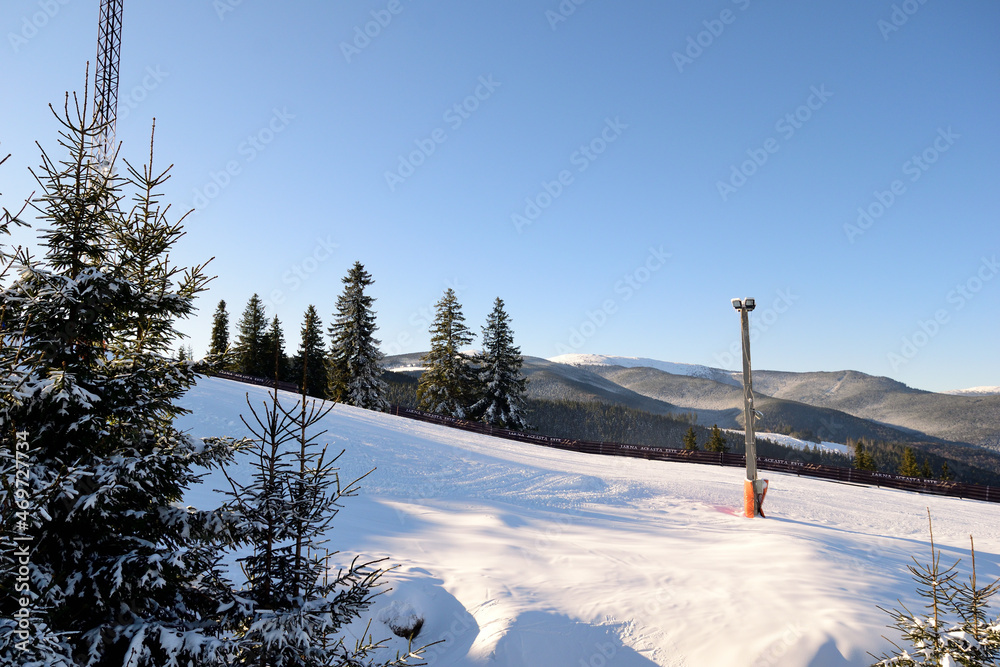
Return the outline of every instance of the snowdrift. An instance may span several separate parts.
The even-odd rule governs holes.
[[[706,466],[586,455],[518,443],[338,405],[324,421],[331,449],[347,451],[340,460],[342,477],[352,479],[375,469],[338,517],[329,538],[342,563],[357,554],[388,558],[400,566],[387,578],[391,588],[372,609],[372,635],[391,638],[389,650],[406,650],[406,641],[391,636],[390,625],[421,616],[425,621],[414,645],[445,639],[424,656],[430,665],[564,666],[830,666],[871,664],[866,653],[887,650],[885,616],[875,605],[918,604],[906,567],[912,556],[925,561],[929,554],[926,508],[933,514],[936,542],[947,558],[967,560],[968,535],[975,534],[980,578],[1000,576],[1000,505],[834,483],[771,473],[766,520],[740,517],[743,471]],[[245,395],[257,405],[268,399],[267,389],[206,377],[181,402],[194,412],[180,421],[193,437],[246,435],[239,413],[247,413]],[[205,508],[220,503],[221,475],[211,475],[185,498],[187,503]],[[238,461],[236,475],[250,472]]]

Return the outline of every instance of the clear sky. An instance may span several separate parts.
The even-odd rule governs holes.
[[[154,3],[125,0],[118,133],[124,158],[143,163],[154,116],[157,161],[175,165],[165,193],[176,214],[193,207],[176,260],[188,264],[214,256],[212,290],[200,298],[200,315],[183,326],[198,354],[206,350],[214,305],[225,298],[234,322],[254,291],[283,322],[288,349],[295,350],[304,309],[314,303],[327,324],[348,267],[358,259],[372,274],[383,349],[390,353],[427,350],[431,309],[448,285],[455,287],[469,324],[478,333],[496,296],[504,299],[523,353],[547,357],[568,351],[634,356],[735,368],[738,321],[729,298],[754,296],[754,367],[793,371],[854,369],[934,391],[1000,383],[997,337],[1000,307],[1000,123],[1000,4],[983,0],[848,0],[806,3],[716,0],[699,3],[591,0],[268,2],[193,0]],[[11,207],[34,187],[26,169],[40,162],[34,140],[52,147],[58,129],[46,106],[83,87],[85,63],[95,58],[99,0],[5,0],[0,7],[0,151],[14,155],[0,170],[4,205]]]

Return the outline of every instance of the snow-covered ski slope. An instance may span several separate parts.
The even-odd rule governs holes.
[[[736,514],[742,498],[742,471],[710,466],[591,456],[508,441],[338,405],[324,421],[331,448],[343,449],[342,476],[354,478],[376,467],[336,520],[330,543],[344,561],[354,555],[387,556],[400,567],[388,577],[392,587],[373,610],[372,635],[391,636],[385,620],[414,611],[426,618],[417,644],[446,639],[426,653],[429,665],[567,666],[822,666],[871,664],[865,651],[883,651],[886,616],[875,605],[893,606],[897,598],[918,605],[906,567],[912,555],[923,561],[929,556],[926,508],[933,514],[936,540],[948,559],[967,558],[969,534],[975,534],[981,581],[1000,575],[1000,505],[771,474],[764,519],[749,520]],[[221,379],[202,379],[181,403],[195,412],[180,421],[196,437],[246,434],[238,414],[246,412],[245,393],[260,406],[268,390]],[[217,506],[223,479],[214,474],[185,498],[192,506]],[[389,647],[405,649],[405,642],[394,638]]]

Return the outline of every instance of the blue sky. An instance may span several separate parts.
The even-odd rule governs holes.
[[[178,213],[195,207],[175,259],[187,265],[214,256],[212,290],[200,298],[200,316],[182,326],[199,354],[207,347],[212,311],[225,298],[234,322],[252,293],[259,293],[283,322],[288,347],[295,349],[304,308],[314,303],[328,324],[343,277],[356,259],[372,273],[383,348],[389,353],[426,350],[432,306],[451,285],[477,334],[496,296],[505,299],[523,353],[547,357],[568,351],[635,356],[737,368],[738,319],[729,302],[733,296],[755,296],[754,367],[795,371],[855,369],[933,391],[1000,383],[1000,355],[996,351],[1000,285],[998,74],[1000,70],[1000,4],[983,1],[768,3],[757,0],[682,2],[381,0],[347,3],[184,0],[170,3],[125,3],[118,134],[129,161],[144,162],[154,116],[158,163],[175,165],[164,195]],[[6,0],[0,9],[0,150],[13,156],[0,170],[4,204],[11,207],[33,189],[27,168],[39,162],[35,140],[50,148],[58,131],[45,106],[83,87],[84,67],[95,55],[99,0]]]

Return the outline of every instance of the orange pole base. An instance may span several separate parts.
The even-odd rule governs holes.
[[[758,515],[764,517],[762,509],[763,503],[768,487],[768,480],[758,480],[756,484],[761,489],[759,497],[755,498],[756,493],[755,484],[752,480],[745,480],[744,489],[744,513],[747,518],[752,518]]]

